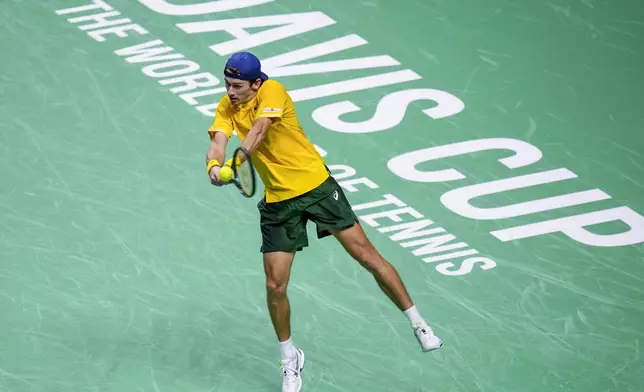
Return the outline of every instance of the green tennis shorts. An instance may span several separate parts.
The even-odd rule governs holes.
[[[316,224],[317,235],[318,239],[331,235],[331,230],[341,230],[351,227],[358,220],[341,187],[333,177],[329,176],[323,183],[316,188],[304,194],[291,199],[267,204],[264,197],[257,205],[260,213],[260,224],[262,236],[262,245],[260,251],[264,253],[279,251],[295,253],[308,246],[307,224],[309,220]]]

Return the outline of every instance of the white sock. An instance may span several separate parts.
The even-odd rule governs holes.
[[[425,324],[424,320],[422,318],[417,310],[415,305],[403,312],[408,318],[412,326],[413,327],[417,327],[419,323],[421,324]]]
[[[279,342],[281,358],[282,360],[287,361],[293,359],[297,355],[296,353],[296,349],[293,343],[292,338],[287,339],[289,340],[283,342]]]

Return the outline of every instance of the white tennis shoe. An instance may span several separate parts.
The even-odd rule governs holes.
[[[300,392],[303,384],[301,373],[304,367],[304,363],[305,359],[303,350],[296,349],[296,356],[292,360],[286,361],[280,361],[283,380],[282,385],[282,392]]]
[[[432,351],[440,348],[443,344],[441,340],[437,337],[433,331],[427,324],[423,322],[419,322],[414,328],[414,333],[416,337],[424,352]]]

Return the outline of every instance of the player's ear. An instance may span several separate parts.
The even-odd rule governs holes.
[[[251,87],[254,91],[258,91],[261,86],[262,82],[262,80],[261,79],[257,79],[252,83]]]

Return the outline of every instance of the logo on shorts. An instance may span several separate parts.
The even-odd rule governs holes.
[[[333,196],[333,198],[337,201],[339,197],[338,191],[336,191],[338,190],[334,191]]]

